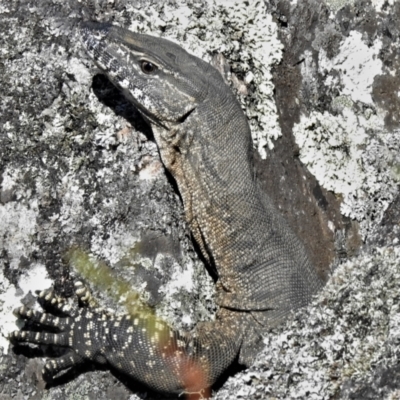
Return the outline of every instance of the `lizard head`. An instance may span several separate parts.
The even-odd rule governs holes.
[[[109,24],[96,22],[83,22],[80,27],[83,43],[88,53],[114,84],[123,91],[125,96],[136,105],[139,110],[151,123],[168,129],[185,120],[207,96],[208,88],[207,71],[210,67],[207,63],[188,53],[178,45],[168,40],[147,35],[135,33]]]

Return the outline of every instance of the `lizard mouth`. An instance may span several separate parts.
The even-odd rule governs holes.
[[[135,104],[138,110],[147,122],[151,125],[153,124],[158,126],[164,129],[169,130],[173,128],[173,127],[177,125],[185,122],[195,109],[195,107],[191,109],[184,114],[175,121],[170,121],[162,120],[162,121],[155,115],[151,113],[140,104],[135,102]]]
[[[196,108],[193,108],[187,112],[182,116],[179,118],[177,122],[180,123],[184,123],[186,120],[191,114],[195,109]]]
[[[151,113],[138,102],[134,102],[134,104],[142,116],[149,125],[153,125],[153,124],[163,128],[164,129],[168,130],[171,128],[165,123],[166,121],[161,122],[159,118],[155,115]]]

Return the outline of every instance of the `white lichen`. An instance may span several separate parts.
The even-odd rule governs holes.
[[[333,98],[331,106],[336,115],[314,111],[307,115],[302,115],[300,122],[294,126],[293,133],[300,148],[300,158],[325,189],[333,192],[341,198],[341,213],[360,222],[361,235],[364,239],[383,216],[385,211],[397,192],[399,181],[396,171],[400,162],[397,149],[400,144],[400,136],[398,132],[387,132],[384,123],[386,112],[375,105],[372,98],[372,89],[375,77],[382,74],[382,61],[377,57],[383,43],[378,38],[370,47],[363,42],[361,33],[353,31],[342,41],[337,55],[330,60],[324,50],[320,49],[318,62],[319,72],[324,78],[324,84],[332,91],[336,91],[340,94]]]
[[[382,61],[377,57],[382,47],[382,41],[377,38],[372,46],[368,46],[362,39],[362,34],[357,31],[351,31],[341,44],[338,53],[333,59],[329,59],[324,49],[320,49],[319,54],[319,63],[320,73],[324,76],[328,76],[334,72],[338,73],[338,82],[331,82],[338,84],[341,94],[350,97],[354,102],[358,101],[369,104],[373,103],[371,95],[373,82],[376,76],[382,73]]]
[[[2,269],[0,269],[0,318],[1,322],[0,329],[0,348],[3,348],[2,352],[6,354],[8,353],[9,343],[7,336],[12,331],[17,329],[15,322],[15,318],[12,313],[12,312],[16,305],[16,297],[15,293],[16,291],[15,287],[11,284],[9,282],[4,275]]]
[[[0,268],[0,322],[0,348],[2,348],[4,354],[7,354],[9,346],[9,342],[7,336],[13,331],[21,328],[22,323],[17,323],[16,319],[12,312],[19,304],[19,300],[24,296],[30,292],[33,294],[36,290],[41,291],[51,286],[52,282],[48,276],[45,266],[41,264],[32,264],[28,272],[20,277],[18,284],[19,289],[10,283],[4,275],[2,270]]]
[[[395,1],[396,0],[371,0],[372,3],[375,7],[377,11],[381,11],[384,5],[391,6],[393,6]]]
[[[354,4],[354,1],[356,0],[325,0],[327,5],[329,6],[331,10],[335,12],[339,10],[345,6]]]
[[[390,133],[385,131],[382,127],[382,118],[368,113],[358,115],[349,108],[345,108],[336,117],[326,112],[322,113],[314,111],[308,117],[302,116],[300,123],[295,125],[293,131],[296,141],[300,148],[300,159],[324,188],[342,197],[341,209],[342,214],[359,221],[361,234],[364,238],[382,218],[385,210],[393,199],[398,189],[399,181],[395,173],[397,167],[400,163],[397,149],[400,144],[400,136],[398,132]]]
[[[88,81],[89,83],[91,80],[91,76],[87,68],[83,64],[80,60],[75,57],[71,57],[68,61],[67,72],[73,75],[77,81],[80,85],[86,85]]]
[[[3,174],[3,182],[0,188],[0,192],[3,196],[6,191],[13,191],[13,196],[17,201],[9,201],[4,204],[0,204],[0,248],[7,252],[11,269],[17,270],[20,262],[23,257],[29,259],[30,255],[38,248],[32,245],[32,236],[36,233],[37,229],[38,204],[37,200],[32,200],[26,204],[25,197],[29,197],[30,193],[24,192],[23,188],[16,189],[19,185],[19,181],[23,177],[23,170],[6,169]]]

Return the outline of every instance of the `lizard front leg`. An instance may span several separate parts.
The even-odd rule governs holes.
[[[95,303],[88,288],[78,281],[75,285],[78,302],[82,307],[77,304],[68,304],[65,299],[56,295],[52,288],[39,293],[38,300],[44,309],[50,312],[35,311],[23,306],[14,310],[14,314],[18,317],[29,322],[42,331],[36,331],[24,330],[11,332],[9,339],[14,343],[28,342],[38,344],[53,345],[72,349],[68,353],[58,358],[47,361],[42,372],[45,376],[50,377],[61,371],[80,364],[89,359],[104,365],[105,360],[99,347],[100,337],[104,338],[104,322],[111,319],[111,315],[99,309],[95,309]]]
[[[59,372],[87,361],[110,366],[146,385],[153,390],[170,393],[199,392],[211,385],[232,362],[238,354],[243,339],[238,334],[243,327],[243,322],[239,316],[227,310],[220,310],[215,322],[201,325],[195,333],[190,334],[173,330],[164,322],[152,315],[142,313],[118,315],[106,312],[97,307],[87,288],[78,282],[76,292],[82,307],[70,306],[63,298],[57,297],[52,290],[43,291],[38,297],[44,309],[52,309],[63,316],[56,316],[51,313],[34,311],[23,306],[14,311],[17,316],[38,326],[40,332],[27,330],[13,332],[10,336],[11,341],[19,343],[24,342],[53,345],[69,348],[69,352],[58,358],[46,361],[43,373],[48,376],[54,376]]]

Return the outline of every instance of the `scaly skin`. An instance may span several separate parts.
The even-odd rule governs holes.
[[[69,347],[71,351],[66,356],[46,363],[45,372],[51,375],[86,360],[109,365],[156,390],[166,392],[198,392],[211,385],[238,356],[240,364],[249,365],[262,347],[262,332],[284,321],[292,311],[307,304],[322,285],[301,243],[258,186],[253,169],[251,137],[248,123],[237,100],[217,70],[173,43],[163,39],[134,33],[106,24],[88,22],[81,25],[82,41],[88,53],[111,80],[139,110],[152,127],[162,160],[176,181],[183,200],[186,219],[205,258],[218,272],[217,292],[219,309],[214,323],[200,324],[194,334],[175,331],[162,322],[141,314],[117,317],[89,307],[65,309],[64,302],[51,292],[41,294],[42,301],[55,303],[66,318],[57,318],[49,314],[34,313],[23,307],[16,311],[18,316],[61,331],[57,335],[26,331],[13,333],[12,339],[17,342],[46,343]],[[89,293],[79,285],[78,292]]]

